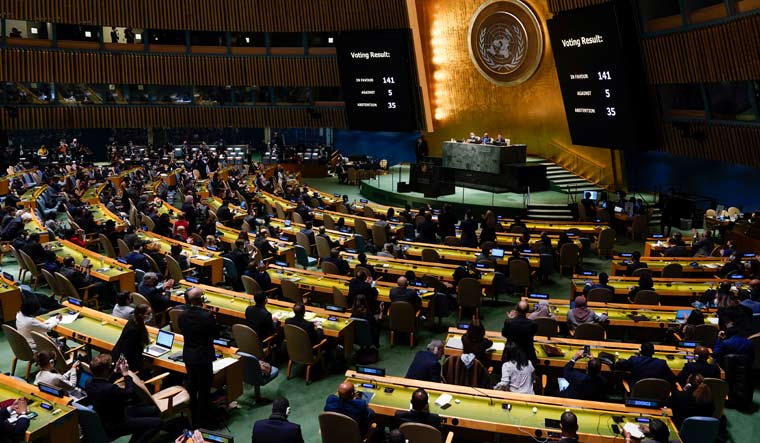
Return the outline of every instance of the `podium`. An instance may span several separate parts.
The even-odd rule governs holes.
[[[446,195],[450,195],[455,193],[454,177],[453,171],[448,168],[445,168],[431,161],[412,164],[410,171],[410,187],[413,192],[423,193],[426,198],[435,198]]]

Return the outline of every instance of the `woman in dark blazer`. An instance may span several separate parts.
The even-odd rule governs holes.
[[[140,371],[139,376],[144,379],[147,377],[143,370],[143,350],[150,342],[148,332],[145,324],[151,322],[153,315],[151,307],[145,304],[138,304],[129,319],[112,351],[112,359],[116,362],[123,353],[129,365],[130,370],[136,373]]]

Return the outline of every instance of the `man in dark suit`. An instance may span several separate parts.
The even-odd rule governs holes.
[[[715,363],[711,363],[708,361],[710,354],[710,350],[703,346],[697,346],[694,351],[695,360],[685,364],[678,376],[678,381],[681,386],[685,386],[690,375],[695,374],[699,374],[706,378],[721,378],[721,371],[719,366]]]
[[[558,443],[578,443],[579,439],[577,434],[578,428],[578,423],[576,415],[573,412],[567,411],[562,414],[560,419],[561,437]]]
[[[450,204],[445,204],[442,212],[438,217],[438,224],[439,234],[441,238],[445,240],[446,236],[456,236],[456,227],[458,220]]]
[[[346,302],[349,307],[352,307],[354,300],[357,295],[362,294],[366,296],[368,301],[373,305],[377,299],[378,294],[378,290],[374,287],[372,277],[363,270],[356,271],[356,275],[349,283],[349,289]]]
[[[405,423],[417,423],[429,425],[441,431],[441,418],[438,414],[430,413],[428,400],[430,400],[427,393],[423,388],[419,388],[413,392],[411,400],[411,409],[408,411],[397,411],[395,414],[396,423],[397,427]]]
[[[424,134],[417,139],[415,150],[416,160],[417,163],[421,163],[428,155],[428,144],[425,138]]]
[[[319,327],[315,327],[313,323],[304,319],[305,311],[305,307],[303,303],[296,303],[293,307],[294,317],[288,318],[285,322],[286,325],[294,325],[306,331],[309,337],[312,346],[317,344],[322,340],[323,336],[321,325]]]
[[[529,307],[527,301],[521,300],[517,305],[515,310],[508,313],[502,329],[502,335],[506,338],[508,342],[515,342],[532,362],[537,366],[537,358],[534,346],[534,337],[537,332],[538,326],[534,321],[527,318]]]
[[[360,391],[356,391],[352,382],[345,382],[339,385],[337,395],[333,394],[329,395],[326,401],[324,408],[324,412],[336,412],[347,416],[355,420],[359,425],[362,435],[366,433],[375,414],[373,410],[369,407],[369,398]]]
[[[251,443],[304,443],[301,431],[300,425],[288,421],[288,417],[290,413],[289,401],[285,397],[281,397],[274,400],[272,406],[272,415],[267,419],[263,419],[256,422],[253,427]]]
[[[1,441],[23,441],[25,438],[25,433],[30,424],[28,404],[26,398],[22,397],[13,401],[10,406],[0,408],[0,429],[5,439]],[[13,417],[17,418],[12,422],[9,420]]]
[[[269,234],[266,228],[262,228],[258,233],[254,242],[254,246],[260,251],[264,259],[272,257],[276,254],[277,251],[275,247],[271,244],[267,238]]]
[[[262,341],[273,335],[277,332],[277,324],[273,319],[272,315],[266,308],[266,303],[267,297],[264,292],[260,292],[254,295],[255,305],[247,307],[245,312],[246,324],[256,332],[260,340]]]
[[[607,388],[605,379],[600,375],[601,371],[601,361],[589,355],[584,354],[584,350],[579,350],[568,362],[565,366],[563,372],[563,377],[568,381],[569,385],[563,393],[565,397],[582,400],[597,401],[605,401]],[[586,372],[579,371],[574,369],[575,362],[582,358],[590,358],[588,363]]]
[[[638,251],[634,251],[632,254],[632,261],[627,265],[626,272],[626,276],[632,276],[634,272],[638,269],[643,268],[648,268],[647,264],[640,261],[641,257],[641,253]]]
[[[160,432],[162,424],[158,409],[153,406],[127,406],[135,400],[136,389],[126,359],[117,361],[115,368],[112,372],[112,356],[106,352],[94,358],[89,366],[94,378],[85,387],[87,399],[97,413],[110,440],[126,435],[132,435],[130,442],[147,442]],[[120,387],[111,381],[115,376],[124,378],[124,387]]]
[[[330,253],[330,257],[323,259],[326,261],[335,264],[337,267],[340,275],[347,275],[349,270],[350,270],[350,266],[346,260],[340,256],[340,252],[338,248],[333,248]]]
[[[308,239],[310,244],[312,244],[312,245],[316,243],[315,238],[315,234],[313,229],[313,225],[311,221],[306,221],[305,224],[304,228],[300,230],[300,232],[307,236]],[[328,243],[330,243],[329,240],[328,238]]]
[[[163,285],[159,285],[159,278],[157,273],[149,272],[144,275],[143,279],[138,288],[138,292],[146,298],[150,302],[153,309],[157,312],[161,312],[167,309],[171,303],[171,297],[165,292],[172,289],[174,282],[172,279],[168,279]]]
[[[38,233],[33,233],[29,235],[26,244],[22,250],[37,264],[44,262],[45,256],[45,250],[39,242],[40,237]]]
[[[366,255],[364,252],[360,252],[357,256],[357,258],[361,266],[368,270],[372,278],[375,279],[377,278],[377,272],[374,267],[374,266],[369,263],[368,263]]]
[[[216,214],[217,220],[224,225],[228,225],[232,222],[233,218],[232,212],[229,206],[229,201],[225,199],[222,202],[221,206],[217,209]]]
[[[598,283],[588,284],[584,286],[583,293],[584,296],[587,296],[590,291],[594,289],[600,288],[609,290],[614,296],[615,291],[614,287],[613,287],[608,284],[609,280],[609,275],[603,272],[598,275]]]
[[[194,202],[194,199],[192,195],[186,195],[185,200],[181,208],[182,213],[183,212],[184,216],[188,223],[187,231],[188,235],[193,233],[196,231],[198,215]]]
[[[734,252],[730,257],[730,261],[724,265],[721,269],[718,274],[724,278],[733,273],[743,273],[745,269],[744,265],[741,260],[741,254]]]
[[[91,267],[86,269],[86,272],[81,272],[75,268],[75,262],[74,258],[70,256],[66,256],[63,261],[63,267],[58,271],[70,281],[80,295],[83,295],[82,289],[93,284],[95,286],[90,289],[90,294],[96,294],[102,305],[112,306],[115,301],[115,291],[112,285],[93,280],[89,274]]]
[[[441,369],[440,360],[444,351],[444,346],[442,341],[434,338],[428,345],[426,350],[417,352],[412,362],[409,367],[405,377],[407,378],[432,382],[441,382]]]
[[[179,318],[178,322],[180,331],[184,337],[183,360],[187,370],[187,389],[190,395],[192,415],[195,427],[216,426],[218,425],[210,421],[210,394],[213,375],[213,362],[215,358],[215,351],[213,341],[218,335],[218,328],[212,313],[203,309],[203,291],[198,288],[192,288],[187,291],[186,297],[188,306]]]
[[[658,358],[653,358],[654,350],[654,346],[650,342],[646,342],[641,345],[639,356],[634,356],[625,360],[621,360],[616,362],[613,367],[614,370],[621,370],[629,372],[628,380],[631,386],[640,380],[647,378],[657,378],[665,380],[672,384],[676,383],[676,377],[668,366],[666,361]]]
[[[679,245],[674,237],[668,240],[668,247],[664,250],[663,255],[666,257],[682,257],[689,256],[688,252],[685,246]]]
[[[151,270],[152,266],[150,262],[142,251],[142,247],[147,243],[146,241],[137,239],[139,240],[135,241],[131,252],[125,258],[128,264],[134,268],[147,272]]]
[[[233,290],[238,291],[244,290],[241,277],[244,273],[248,266],[250,259],[250,255],[246,252],[245,247],[246,242],[242,239],[239,238],[235,240],[234,249],[227,254],[224,255],[233,262],[237,271],[238,279],[233,284]]]
[[[390,298],[391,302],[403,301],[412,304],[415,310],[419,310],[421,303],[421,299],[417,293],[412,289],[408,288],[408,281],[406,277],[399,277],[397,281],[397,287],[390,290]]]

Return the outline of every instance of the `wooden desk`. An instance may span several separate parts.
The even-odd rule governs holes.
[[[20,200],[16,205],[32,210],[37,206],[37,200],[43,192],[47,189],[47,185],[37,185],[27,190],[20,196]]]
[[[24,437],[24,442],[41,441],[53,443],[79,443],[78,416],[74,407],[70,405],[72,399],[68,397],[61,398],[41,392],[38,387],[13,377],[0,373],[0,397],[4,400],[24,397],[34,402],[29,405],[29,410],[38,414],[36,418],[32,419]],[[53,406],[52,410],[43,409],[41,403]]]
[[[663,417],[660,410],[633,408],[618,404],[577,400],[555,397],[522,394],[421,381],[389,376],[383,377],[373,376],[346,371],[346,380],[352,382],[358,390],[374,394],[369,404],[380,420],[391,421],[397,411],[407,411],[412,394],[418,388],[425,388],[430,398],[430,412],[441,415],[446,430],[453,430],[458,436],[465,434],[468,439],[483,440],[493,440],[493,433],[511,435],[513,439],[520,436],[532,438],[539,429],[545,438],[549,432],[559,435],[559,430],[547,428],[544,423],[546,418],[559,420],[564,410],[571,410],[578,418],[580,442],[609,443],[623,441],[622,436],[614,434],[611,427],[614,417],[620,417],[625,422],[635,423],[636,417],[659,418],[669,426],[671,438],[678,439],[678,431],[669,417]],[[441,394],[447,394],[453,397],[449,407],[443,409],[434,403]],[[505,404],[512,405],[511,412],[503,408]],[[371,388],[363,387],[362,383],[374,384]],[[392,388],[392,392],[386,393],[385,388]],[[531,412],[535,406],[538,412]]]
[[[301,231],[306,225],[293,222],[289,222],[289,226],[285,226],[287,221],[275,218],[271,218],[270,221],[270,225],[279,229],[282,235],[286,235],[291,241],[295,241],[296,237],[296,233]],[[335,230],[329,230],[325,229],[325,234],[334,242],[338,243],[341,247],[351,249],[356,248],[356,241],[353,233],[343,232]],[[316,235],[318,230],[314,229]]]
[[[21,293],[20,289],[15,282],[6,278],[0,273],[0,307],[2,310],[2,320],[4,324],[15,320],[16,314],[20,309],[21,303]]]
[[[222,204],[222,200],[217,197],[209,197],[202,200],[202,204],[206,205],[208,207],[215,213],[220,208]],[[229,204],[229,208],[231,211],[234,220],[241,220],[247,215],[247,211],[241,207],[236,205]]]
[[[32,219],[24,225],[24,230],[29,234],[37,233],[40,237],[40,243],[48,242],[50,238],[49,232],[40,219],[36,211],[33,210],[28,213],[31,215]]]
[[[195,247],[186,243],[158,235],[152,232],[142,231],[138,231],[137,235],[139,239],[158,243],[162,253],[170,255],[172,245],[180,245],[183,251],[188,257],[191,264],[197,267],[206,268],[210,270],[211,283],[218,283],[224,281],[223,270],[223,262],[219,252],[213,251],[203,248],[197,248],[197,252],[193,253]]]
[[[284,241],[273,237],[268,237],[269,242],[276,248],[275,258],[279,260],[286,262],[290,268],[295,266],[295,247],[293,243],[288,241]],[[225,243],[233,246],[242,231],[222,225],[221,223],[217,223],[217,231],[221,233],[220,240]],[[248,235],[249,239],[252,237],[252,233]]]
[[[522,220],[529,231],[536,232],[558,233],[567,232],[572,229],[577,230],[581,233],[588,236],[595,237],[603,229],[608,226],[601,222],[579,222],[540,220]],[[509,231],[509,226],[515,221],[511,219],[499,219],[499,222],[505,231]]]
[[[646,263],[649,270],[655,275],[660,275],[664,267],[672,263],[677,263],[681,265],[683,269],[683,273],[692,276],[715,276],[726,262],[726,258],[720,257],[642,257],[641,262]],[[631,260],[629,258],[614,256],[611,262],[611,275],[625,275],[627,268],[627,263],[623,262]],[[695,267],[689,265],[694,262],[698,263]]]
[[[70,324],[59,324],[53,329],[59,334],[65,337],[92,347],[102,352],[111,352],[119,338],[127,320],[85,307],[74,306],[68,302],[64,302],[65,308],[37,317],[42,321],[66,311],[74,311],[79,313],[79,317]],[[237,349],[214,345],[217,353],[221,354],[223,359],[230,358],[236,361],[226,360],[230,364],[222,369],[216,368],[214,378],[216,386],[227,386],[227,401],[233,401],[243,393],[242,370],[242,365],[236,354]],[[143,358],[154,366],[168,370],[185,374],[188,372],[183,362],[170,359],[174,355],[181,355],[184,343],[184,337],[180,334],[175,334],[173,346],[170,352],[156,358],[143,352]],[[149,339],[154,343],[158,332],[157,328],[148,326]]]
[[[664,252],[669,246],[667,242],[669,240],[666,238],[659,239],[653,238],[648,238],[645,242],[644,252],[643,257],[652,257],[661,256]],[[693,240],[692,238],[683,238],[683,240],[686,245],[687,251],[691,251]]]
[[[95,221],[99,225],[103,225],[106,221],[111,220],[116,224],[116,231],[120,232],[127,228],[127,222],[120,217],[109,210],[104,204],[98,202],[96,203],[91,203],[87,208],[89,212],[91,212]]]
[[[120,186],[124,179],[134,173],[142,170],[142,167],[132,167],[114,176],[108,176],[108,180],[112,182],[114,186],[118,189],[120,189]]]
[[[182,280],[177,287],[171,291],[171,300],[178,303],[185,303],[184,294],[189,287],[196,287],[202,289],[206,300],[204,308],[231,319],[233,324],[245,322],[245,310],[255,302],[252,295],[247,294],[207,285],[195,284]],[[306,319],[322,325],[324,336],[334,340],[342,341],[346,359],[350,359],[353,353],[354,335],[354,325],[350,317],[351,313],[342,313],[329,311],[311,306],[306,306]],[[292,309],[294,304],[290,302],[270,299],[267,303],[267,310],[283,325],[285,320],[294,316]]]
[[[89,259],[93,267],[90,273],[91,276],[99,280],[110,283],[118,282],[121,291],[135,292],[135,274],[128,264],[121,263],[104,255],[99,254],[81,247],[65,240],[59,240],[46,243],[56,255],[58,260],[62,262],[65,257],[69,256],[73,257],[76,264],[80,264],[85,257]],[[101,258],[104,263],[103,268],[99,265]]]
[[[422,249],[432,249],[436,251],[442,260],[459,265],[465,264],[468,262],[475,262],[477,256],[481,253],[481,249],[439,245],[441,244],[431,244],[403,241],[399,241],[398,244],[403,246],[404,252],[407,258],[421,260]],[[529,261],[531,268],[536,269],[539,267],[540,261],[538,254],[521,254],[521,256]],[[508,266],[509,255],[496,260],[497,266]]]
[[[371,218],[352,214],[346,214],[338,212],[317,209],[313,211],[314,220],[322,222],[324,214],[328,214],[337,222],[340,218],[344,218],[345,225],[355,231],[355,225],[357,220],[361,220],[365,222],[368,231],[371,237],[372,227],[378,219]],[[404,223],[388,221],[388,225],[390,226],[390,233],[397,236],[397,238],[404,238]]]
[[[274,285],[280,285],[283,279],[290,279],[294,281],[301,290],[325,294],[332,296],[334,286],[340,289],[344,294],[348,295],[348,285],[351,277],[304,270],[295,268],[288,268],[277,266],[270,266],[267,271]],[[386,303],[390,303],[390,290],[398,285],[394,282],[386,282],[378,281],[375,286],[378,291],[378,300]],[[427,308],[434,292],[431,288],[421,287],[415,287],[419,294],[422,300],[422,307]]]
[[[82,202],[87,203],[96,203],[100,202],[100,196],[101,192],[105,189],[106,185],[105,183],[97,183],[92,185],[86,190],[81,199]]]

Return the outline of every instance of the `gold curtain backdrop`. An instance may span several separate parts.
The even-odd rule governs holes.
[[[246,86],[254,85],[267,86],[341,86],[335,57],[223,57],[149,54],[79,52],[55,50],[6,49],[0,49],[0,81],[114,84],[130,84]]]
[[[572,145],[545,21],[551,17],[548,0],[524,0],[535,11],[543,28],[544,40],[543,56],[538,69],[532,77],[518,86],[503,87],[493,84],[480,74],[471,61],[468,50],[468,30],[471,18],[483,0],[418,0],[417,4],[423,52],[417,63],[425,62],[434,118],[434,131],[428,135],[431,155],[439,155],[443,141],[453,138],[462,139],[472,130],[481,136],[485,131],[494,136],[498,131],[515,143],[527,144],[529,153],[552,159],[589,179],[605,185],[620,183],[622,177],[614,177],[613,170],[622,171],[619,163],[612,169],[614,159],[611,150]]]
[[[0,10],[9,19],[125,27],[130,26],[134,28],[246,32],[290,32],[404,28],[409,26],[404,0],[170,0],[0,0]]]

